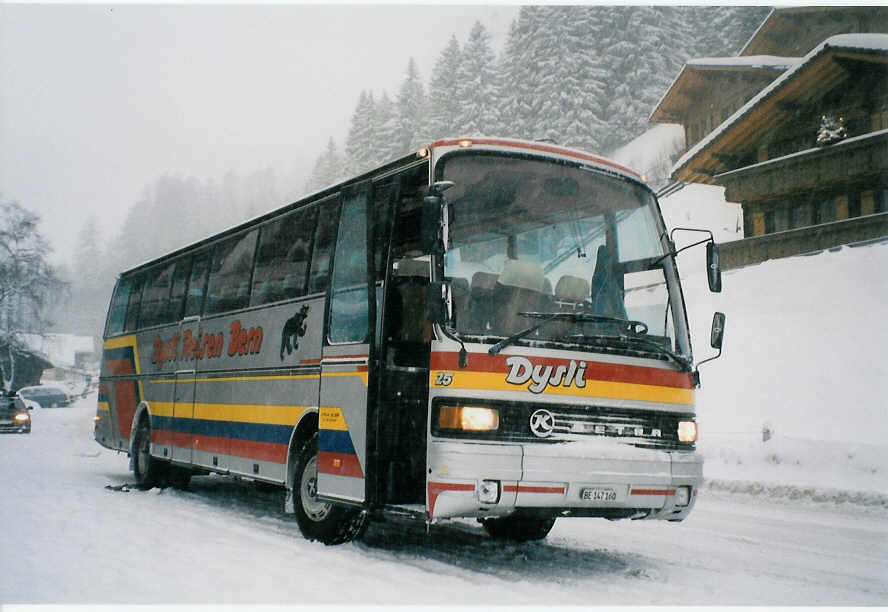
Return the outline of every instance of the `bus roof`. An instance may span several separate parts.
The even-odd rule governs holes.
[[[557,145],[547,142],[505,138],[483,137],[461,137],[440,139],[388,161],[351,178],[304,195],[295,201],[278,207],[238,223],[231,227],[129,268],[119,274],[122,276],[146,269],[189,251],[195,250],[236,233],[251,226],[262,223],[288,211],[323,199],[350,185],[364,181],[377,174],[386,174],[385,170],[393,170],[411,161],[418,161],[429,158],[429,150],[444,148],[458,148],[465,149],[476,147],[486,150],[520,150],[565,159],[590,163],[601,170],[619,175],[625,178],[646,184],[640,174],[611,160],[590,154],[581,150]]]

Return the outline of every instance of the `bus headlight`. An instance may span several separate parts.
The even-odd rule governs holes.
[[[477,406],[458,406],[442,405],[439,410],[439,425],[441,429],[453,429],[469,431],[492,431],[499,428],[499,415],[498,410],[490,408]]]
[[[678,438],[680,442],[691,443],[695,442],[697,439],[697,424],[693,421],[679,421],[678,426]]]
[[[19,413],[15,415],[14,420],[18,423],[24,423],[30,420],[30,416],[26,413]]]

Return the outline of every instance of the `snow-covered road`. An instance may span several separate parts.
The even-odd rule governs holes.
[[[69,409],[35,410],[33,434],[0,436],[0,515],[4,518],[0,562],[0,603],[134,604],[197,603],[485,605],[720,604],[888,604],[888,510],[882,505],[801,503],[706,489],[690,519],[678,525],[658,522],[609,522],[599,519],[562,519],[543,543],[503,544],[488,539],[479,527],[469,521],[435,526],[427,537],[423,525],[372,524],[363,541],[332,548],[302,540],[295,522],[280,513],[280,493],[226,477],[195,477],[189,491],[162,490],[115,492],[104,487],[128,482],[127,458],[101,448],[92,439],[93,394]]]

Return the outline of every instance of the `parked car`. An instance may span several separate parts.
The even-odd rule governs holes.
[[[31,419],[28,408],[26,408],[25,402],[17,395],[14,392],[7,394],[0,392],[0,432],[25,433],[30,433],[31,429]]]
[[[68,394],[63,390],[57,387],[45,385],[25,387],[18,390],[18,394],[22,399],[34,402],[42,408],[66,407],[71,403]]]

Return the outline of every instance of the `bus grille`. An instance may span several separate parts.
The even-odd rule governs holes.
[[[500,428],[495,432],[481,432],[445,431],[437,426],[437,411],[434,417],[432,429],[433,436],[495,440],[517,442],[552,443],[563,442],[566,436],[573,437],[605,438],[642,448],[669,450],[694,450],[695,444],[678,441],[678,422],[684,420],[694,420],[694,413],[679,413],[594,406],[537,405],[511,402],[485,402],[485,404],[498,409],[500,417]],[[531,428],[531,418],[538,410],[550,413],[555,426],[545,438],[535,434]],[[478,405],[475,401],[456,402],[447,399],[446,404],[459,403]]]

